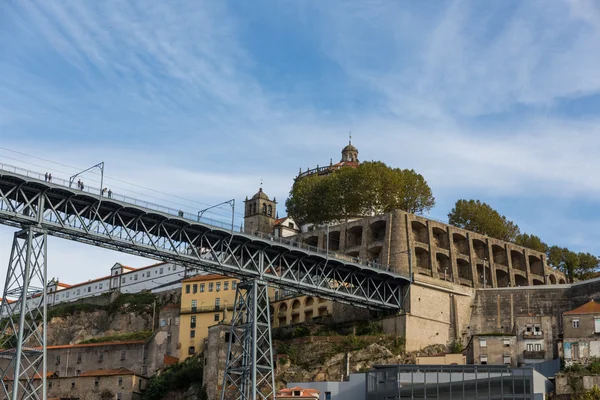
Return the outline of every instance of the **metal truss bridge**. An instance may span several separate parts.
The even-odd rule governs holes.
[[[43,330],[46,318],[45,300],[29,306],[22,300],[46,295],[46,236],[51,235],[75,241],[237,278],[248,283],[238,286],[232,324],[232,334],[240,340],[231,346],[222,398],[249,399],[269,399],[274,397],[269,308],[266,287],[271,285],[344,303],[377,309],[400,310],[410,283],[409,278],[376,266],[358,263],[346,256],[308,246],[282,238],[262,237],[237,232],[232,225],[209,220],[177,210],[114,194],[109,198],[98,188],[71,188],[68,182],[53,178],[49,181],[41,174],[0,163],[0,223],[17,228],[7,275],[0,315],[19,314],[24,320],[4,333],[12,332],[16,335],[17,351],[12,353],[13,366],[21,363],[14,358],[23,357],[24,351],[19,350],[35,329]],[[33,395],[17,397],[16,389],[6,398],[39,398],[40,390],[30,389],[32,376],[19,375],[18,367],[13,373],[23,379],[22,390]],[[43,317],[38,327],[31,326],[39,312]],[[45,349],[45,339],[38,333],[41,348]],[[21,368],[21,373],[31,367],[29,362]],[[33,278],[37,278],[37,286],[32,286]],[[11,378],[7,370],[1,376]]]

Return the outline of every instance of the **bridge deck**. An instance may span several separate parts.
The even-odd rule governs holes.
[[[280,286],[343,302],[378,308],[401,308],[403,293],[410,280],[380,265],[359,263],[345,255],[330,252],[287,239],[250,235],[238,232],[232,224],[199,217],[195,214],[112,193],[112,198],[100,195],[100,188],[88,187],[84,190],[70,188],[66,181],[53,177],[51,182],[46,182],[43,174],[0,163],[0,223],[17,227],[34,223],[52,235],[150,258],[167,261],[239,278],[259,278]]]

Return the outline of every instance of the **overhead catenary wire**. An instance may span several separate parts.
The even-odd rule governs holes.
[[[106,179],[123,183],[127,185],[132,186],[170,197],[204,206],[213,206],[207,203],[164,192],[126,181],[105,175]],[[114,188],[126,191],[126,192],[148,197],[182,207],[195,207],[188,204],[183,204],[172,200],[154,196],[144,193],[139,192],[120,186],[110,184],[111,188]],[[0,146],[0,149],[28,157],[51,163],[75,170],[81,170],[76,167],[69,165],[44,158],[35,156],[15,150]],[[25,164],[34,166],[39,168],[46,169],[47,166],[34,163],[22,159],[11,157],[3,154],[2,157],[20,162]],[[209,213],[225,217],[230,217],[230,211],[222,207],[215,207],[214,210],[218,210]],[[72,172],[68,172],[54,168],[52,172],[56,172],[67,175],[71,175]],[[88,174],[99,175],[98,171],[89,171]],[[239,212],[235,212],[234,214],[239,217],[243,218],[243,214]],[[90,181],[97,183],[101,182],[98,180],[90,179]],[[222,215],[217,211],[223,211]]]

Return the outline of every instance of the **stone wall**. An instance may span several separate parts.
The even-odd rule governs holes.
[[[565,283],[566,279],[563,273],[548,267],[544,253],[529,249],[462,229],[443,223],[401,211],[396,210],[389,213],[355,220],[326,228],[319,228],[297,235],[296,239],[301,242],[386,266],[406,276],[412,273],[431,277],[437,280],[448,281],[475,288],[496,287],[513,287]]]

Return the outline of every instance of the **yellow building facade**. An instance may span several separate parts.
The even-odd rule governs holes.
[[[220,275],[212,274],[210,275],[200,275],[182,281],[180,319],[179,346],[179,359],[183,360],[194,354],[203,351],[204,340],[208,335],[208,328],[221,322],[230,320],[233,309],[238,280]]]
[[[331,316],[334,310],[334,303],[331,301],[310,296],[299,296],[271,302],[271,313],[272,325],[274,328],[281,327],[292,324],[303,323],[308,323]]]

